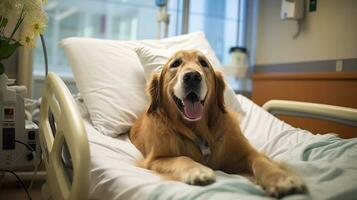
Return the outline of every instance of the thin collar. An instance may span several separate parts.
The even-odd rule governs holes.
[[[203,156],[203,161],[205,165],[208,165],[210,160],[211,154],[211,150],[209,146],[208,142],[198,137],[197,138],[195,142],[197,147],[198,146],[200,150],[200,151]]]
[[[209,145],[207,141],[204,140],[200,137],[196,136],[196,135],[192,137],[188,135],[184,134],[179,134],[180,137],[184,137],[195,143],[195,144],[199,149],[203,157],[203,163],[206,165],[208,165],[211,158],[211,150]]]

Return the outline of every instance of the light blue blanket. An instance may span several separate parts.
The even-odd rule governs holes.
[[[342,200],[357,199],[357,139],[341,139],[333,135],[315,135],[309,140],[299,144],[277,157],[277,159],[282,160],[290,165],[305,181],[309,190],[309,194],[305,195],[292,195],[282,198],[287,200],[314,199],[335,199]],[[152,199],[198,199],[202,200],[213,199],[221,200],[232,199],[241,199],[245,200],[256,199],[272,199],[267,197],[261,187],[253,184],[245,178],[237,175],[228,175],[222,172],[217,172],[217,182],[211,185],[203,187],[197,186],[191,186],[178,182],[168,181],[163,184],[156,184],[149,186],[155,191],[147,198]]]

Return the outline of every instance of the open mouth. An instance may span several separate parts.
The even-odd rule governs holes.
[[[200,119],[203,113],[203,110],[204,100],[202,101],[201,102],[198,96],[195,92],[189,92],[183,100],[182,100],[172,93],[172,97],[174,101],[179,109],[188,120],[195,121]]]

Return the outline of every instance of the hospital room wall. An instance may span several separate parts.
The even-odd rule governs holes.
[[[256,51],[255,62],[252,79],[252,100],[260,106],[272,99],[278,99],[300,101],[326,104],[357,108],[357,11],[357,0],[318,0],[316,12],[308,12],[308,5],[311,0],[306,0],[306,11],[300,35],[296,39],[292,38],[297,29],[296,21],[288,20],[282,20],[280,16],[281,8],[281,0],[260,0],[259,5],[256,44]],[[357,128],[326,121],[297,117],[279,116],[279,118],[296,127],[306,129],[314,133],[323,133],[334,132],[345,138],[357,137]],[[342,67],[338,67],[337,63],[342,63]]]
[[[317,8],[316,12],[308,12],[308,5],[311,0],[306,0],[306,5],[307,11],[302,26],[302,30],[298,38],[293,39],[293,36],[297,29],[296,22],[291,20],[283,20],[280,18],[281,0],[259,0],[259,13],[256,54],[256,65],[262,65],[282,63],[290,63],[340,59],[357,58],[357,4],[357,0],[325,0],[317,1]]]

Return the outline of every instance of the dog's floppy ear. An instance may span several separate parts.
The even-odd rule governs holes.
[[[154,113],[160,104],[160,73],[156,73],[152,75],[152,76],[148,86],[147,91],[150,97],[150,103],[147,113]]]
[[[226,112],[226,108],[224,104],[224,92],[226,85],[225,87],[225,82],[223,76],[221,72],[215,70],[214,72],[215,76],[215,89],[216,101],[218,106],[224,114]]]

